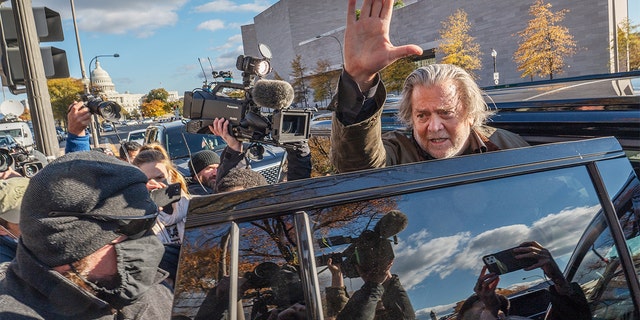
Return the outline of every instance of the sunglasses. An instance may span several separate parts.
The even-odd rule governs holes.
[[[158,212],[141,216],[121,216],[99,215],[94,215],[86,213],[78,212],[49,211],[49,216],[54,217],[60,217],[69,216],[76,217],[80,219],[88,219],[109,222],[116,222],[119,228],[115,230],[116,233],[124,235],[131,239],[136,239],[145,235],[153,226],[155,224]]]

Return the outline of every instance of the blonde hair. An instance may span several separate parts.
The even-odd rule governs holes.
[[[472,127],[478,127],[484,124],[487,120],[494,112],[490,110],[484,99],[482,91],[478,86],[472,76],[463,69],[457,66],[449,64],[433,64],[416,69],[409,75],[405,81],[399,111],[398,118],[402,122],[409,128],[413,128],[411,98],[415,86],[432,86],[444,84],[450,82],[455,83],[458,98],[462,104],[464,114],[467,119],[471,119]]]
[[[132,164],[139,167],[140,165],[148,163],[160,163],[164,164],[169,175],[168,179],[170,183],[179,183],[184,194],[189,195],[187,184],[185,179],[176,168],[171,161],[169,155],[162,145],[155,143],[151,143],[142,146],[139,151],[138,155],[133,159]]]

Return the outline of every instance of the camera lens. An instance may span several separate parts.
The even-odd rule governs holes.
[[[121,108],[118,104],[112,101],[104,101],[99,104],[98,109],[100,115],[106,120],[111,122],[116,121],[120,118],[120,114]]]
[[[8,171],[9,167],[13,164],[13,159],[8,150],[3,148],[0,148],[0,172]]]

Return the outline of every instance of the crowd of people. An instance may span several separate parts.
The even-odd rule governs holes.
[[[0,184],[0,263],[0,312],[0,318],[69,319],[171,319],[172,295],[189,202],[192,197],[241,190],[266,184],[266,180],[244,163],[243,143],[230,134],[228,119],[216,119],[208,129],[228,143],[220,156],[209,149],[193,154],[189,163],[191,177],[183,177],[174,166],[163,147],[157,144],[122,143],[116,156],[92,150],[86,130],[92,115],[82,102],[75,102],[68,108],[68,136],[64,155],[48,164],[30,180],[9,169],[2,173]],[[331,161],[339,173],[525,146],[526,142],[516,134],[487,126],[485,122],[491,113],[478,86],[467,72],[453,65],[435,64],[416,69],[405,80],[399,115],[410,130],[410,135],[400,132],[381,133],[380,119],[387,90],[380,79],[380,71],[398,59],[423,53],[417,45],[393,46],[389,38],[392,1],[365,0],[357,15],[356,0],[349,0],[344,42],[344,66],[330,107],[333,111]],[[393,254],[374,253],[376,263],[355,265],[364,285],[350,295],[345,288],[340,263],[328,261],[333,283],[326,290],[329,317],[340,319],[415,319],[415,312],[398,276],[391,273]],[[567,314],[589,317],[586,301],[577,284],[567,282],[548,251],[536,242],[521,244],[517,257],[537,259],[529,269],[541,268],[555,284],[551,287],[553,308],[549,319],[565,319]],[[509,301],[495,292],[500,277],[483,269],[471,296],[461,310],[459,319],[494,319],[509,315]],[[288,180],[309,178],[312,171],[309,146],[304,142],[287,149]],[[197,317],[206,319],[218,316],[225,310],[216,307],[229,301],[222,281],[207,297]],[[304,302],[298,301],[289,307],[269,315],[269,319],[305,319]],[[170,202],[157,205],[151,195],[154,191],[172,187],[179,191]]]

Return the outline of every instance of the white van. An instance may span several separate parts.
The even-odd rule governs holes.
[[[0,123],[0,135],[4,135],[7,134],[13,136],[17,143],[28,150],[31,150],[35,144],[33,134],[27,122],[17,121],[11,122],[4,122]]]

